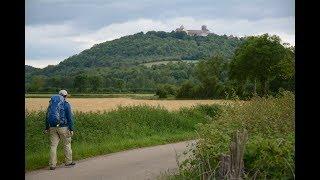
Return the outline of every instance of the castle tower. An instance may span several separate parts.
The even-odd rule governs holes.
[[[202,25],[201,27],[202,31],[206,31],[204,32],[210,31],[208,30],[206,25]]]
[[[182,24],[180,27],[175,30],[178,31],[185,31],[184,28],[184,26]]]

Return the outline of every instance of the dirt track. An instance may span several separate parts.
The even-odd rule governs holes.
[[[48,168],[26,173],[25,178],[27,180],[68,180],[106,180],[130,180],[155,179],[160,173],[170,169],[175,171],[177,167],[176,158],[176,153],[177,151],[179,162],[187,157],[185,155],[181,155],[183,151],[187,149],[188,144],[194,143],[194,141],[190,141],[186,142],[183,142],[172,144],[161,145],[152,147],[130,150],[92,158],[76,162],[77,163],[74,167],[68,168],[62,166],[53,171],[48,170]]]

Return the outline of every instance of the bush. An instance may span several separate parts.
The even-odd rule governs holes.
[[[220,155],[228,153],[232,135],[236,130],[247,130],[249,139],[246,145],[245,153],[244,157],[245,173],[247,177],[255,177],[271,179],[287,178],[292,179],[294,175],[294,142],[295,120],[295,102],[293,93],[284,90],[278,97],[269,97],[265,98],[255,97],[250,101],[234,106],[229,105],[221,109],[219,115],[207,124],[198,124],[197,131],[199,135],[199,140],[196,148],[191,150],[195,158],[184,161],[181,166],[181,176],[193,177],[205,172],[208,172],[214,175],[218,166]]]
[[[158,97],[161,98],[167,98],[168,93],[166,89],[165,88],[160,86],[161,87],[158,87],[156,91],[156,95],[160,96]]]
[[[194,96],[194,85],[191,81],[187,81],[183,83],[181,87],[177,90],[176,98],[193,98]]]
[[[205,114],[212,118],[216,118],[219,114],[220,116],[222,106],[218,105],[199,105],[195,107],[195,109],[203,113],[204,114]]]
[[[294,173],[294,137],[288,137],[287,139],[279,138],[269,138],[269,139],[256,136],[251,138],[247,144],[245,154],[244,153],[245,170],[248,177],[255,177],[258,179],[284,179],[285,176],[289,179],[293,179]]]
[[[163,84],[165,85],[159,85],[156,90],[156,95],[158,95],[160,99],[161,98],[167,98],[168,95],[172,95],[174,96],[176,94],[177,90],[175,86],[173,85],[167,84]]]
[[[176,86],[169,84],[165,84],[163,88],[166,90],[168,94],[172,95],[176,95],[177,91],[177,90]]]

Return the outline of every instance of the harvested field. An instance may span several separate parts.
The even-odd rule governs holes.
[[[234,101],[228,100],[142,100],[126,98],[71,98],[66,101],[69,101],[72,107],[73,111],[80,111],[84,112],[95,111],[109,111],[115,109],[119,106],[127,106],[144,105],[157,106],[161,106],[171,111],[179,110],[182,107],[191,107],[195,105],[202,104],[227,104],[234,103]],[[49,98],[25,98],[25,109],[29,111],[33,111],[46,110],[47,106],[48,106]]]

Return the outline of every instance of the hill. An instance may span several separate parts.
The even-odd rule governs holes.
[[[35,76],[39,76],[46,81],[50,78],[55,77],[59,79],[64,78],[69,82],[68,88],[74,85],[73,81],[77,75],[84,74],[91,76],[99,76],[105,80],[104,76],[112,79],[113,84],[116,77],[119,81],[128,81],[130,74],[123,74],[124,71],[140,71],[139,75],[144,77],[150,80],[149,76],[158,76],[153,73],[145,74],[149,71],[147,66],[137,67],[146,63],[162,61],[200,60],[204,58],[213,56],[219,54],[227,58],[231,58],[235,50],[245,39],[241,38],[224,36],[213,34],[206,36],[190,36],[183,32],[176,32],[150,31],[146,33],[142,32],[122,37],[118,39],[97,44],[90,48],[68,58],[54,66],[50,65],[42,69],[36,69],[26,65],[26,85],[30,84]],[[178,63],[175,65],[169,65],[170,72],[166,74],[172,79],[167,83],[175,84],[183,81],[180,79],[176,79],[174,75],[181,74],[185,74],[180,72],[190,69],[193,64],[184,65],[179,68],[182,63]],[[118,72],[118,75],[115,76],[114,72]],[[166,83],[163,79],[162,83]],[[184,78],[191,78],[186,76]]]
[[[39,68],[35,68],[35,67],[29,65],[25,65],[25,72],[27,73],[31,73],[40,71],[40,69]]]
[[[220,36],[215,34],[211,34],[205,37],[199,36],[190,36],[183,32],[173,32],[169,33],[161,31],[150,31],[145,34],[142,32],[132,35],[122,37],[118,39],[95,45],[89,49],[83,51],[64,60],[56,66],[50,66],[43,69],[42,72],[46,74],[50,74],[55,72],[59,72],[59,69],[69,70],[74,69],[80,69],[96,67],[111,67],[136,65],[142,63],[171,59],[192,60],[196,60],[215,55],[216,54],[220,54],[228,58],[232,56],[235,49],[243,40],[243,39],[235,37],[230,39],[227,35]]]

